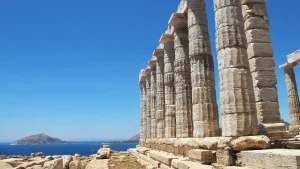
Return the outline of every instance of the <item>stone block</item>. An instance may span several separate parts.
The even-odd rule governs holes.
[[[65,155],[67,156],[62,156],[63,162],[63,169],[69,169],[69,166],[70,162],[74,159],[72,158],[74,157],[70,156]]]
[[[219,70],[222,70],[228,68],[243,67],[247,67],[249,66],[247,54],[245,49],[236,47],[231,48],[221,49],[218,53],[218,66]]]
[[[245,30],[256,29],[268,29],[269,27],[269,25],[268,20],[263,19],[265,18],[259,17],[249,17],[251,18],[247,18],[245,21]]]
[[[233,139],[230,143],[231,148],[236,151],[248,150],[253,149],[265,149],[269,147],[270,145],[270,139],[268,137],[264,136],[245,136],[243,137],[239,137],[235,139]]]
[[[230,47],[242,47],[246,48],[246,43],[243,42],[246,42],[246,37],[242,35],[244,30],[243,30],[238,26],[225,26],[227,27],[222,27],[216,30],[216,41],[217,51],[219,51],[222,49],[224,49]]]
[[[204,164],[208,164],[213,163],[216,161],[215,153],[210,150],[195,149],[188,151],[188,157],[193,160],[196,160]]]
[[[246,33],[246,37],[248,45],[250,43],[271,43],[271,39],[269,30],[263,29],[250,29],[252,30],[247,30]]]
[[[275,88],[254,88],[254,90],[255,98],[256,102],[277,102],[278,100],[277,89]]]
[[[300,50],[297,50],[297,51],[287,56],[287,59],[289,63],[293,63],[298,62],[300,61]]]
[[[171,163],[173,159],[176,159],[179,158],[173,155],[167,154],[169,153],[154,151],[149,151],[149,156],[154,159],[169,166],[171,166]]]
[[[299,169],[300,167],[300,150],[295,150],[277,149],[273,149],[271,150],[262,150],[246,151],[242,151],[241,153],[241,157],[242,165],[251,167],[255,168],[274,169]]]
[[[254,57],[273,57],[273,48],[271,44],[267,43],[250,43],[248,46],[247,51],[249,60],[250,59]]]
[[[216,155],[217,163],[221,165],[227,166],[231,166],[235,165],[235,159],[236,159],[234,154],[232,150],[230,149],[219,149],[216,151]]]
[[[275,88],[277,83],[277,80],[275,71],[256,71],[258,72],[254,72],[252,73],[253,81],[253,85],[254,87],[263,88]]]
[[[250,69],[251,72],[262,71],[275,71],[276,67],[275,69],[275,62],[273,57],[254,57],[256,58],[249,59]]]
[[[239,16],[238,7],[236,6],[226,6],[228,7],[218,9],[215,13],[216,23],[216,27],[219,28],[227,26],[239,25],[243,25],[243,20],[241,20]]]

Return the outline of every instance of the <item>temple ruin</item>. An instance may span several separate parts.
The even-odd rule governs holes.
[[[265,0],[214,0],[214,6],[216,26],[216,42],[218,69],[214,68],[214,63],[211,48],[205,0],[181,0],[177,12],[172,14],[168,23],[168,28],[159,39],[160,44],[155,50],[145,69],[141,70],[139,77],[141,121],[140,132],[140,143],[137,149],[131,150],[142,162],[154,168],[175,169],[221,168],[227,166],[244,166],[256,168],[300,168],[300,150],[286,150],[300,147],[299,137],[294,137],[299,134],[300,124],[300,106],[295,75],[293,68],[300,59],[300,51],[288,56],[288,62],[280,67],[284,69],[286,79],[291,120],[290,132],[282,121],[279,110],[274,55],[271,40],[268,15]],[[220,108],[217,104],[215,81],[215,73],[217,69],[219,73],[220,101]],[[271,158],[267,154],[275,154],[276,158]],[[221,122],[221,129],[219,125],[220,118],[218,112],[220,110]]]

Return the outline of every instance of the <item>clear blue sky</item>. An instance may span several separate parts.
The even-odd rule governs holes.
[[[0,141],[12,141],[21,137],[42,132],[66,140],[125,139],[139,132],[139,96],[138,75],[140,69],[144,68],[154,49],[158,44],[158,39],[166,29],[171,13],[176,11],[179,0],[153,0],[149,1],[139,0],[117,0],[113,1],[93,0],[43,0],[17,1],[7,0],[1,2],[0,9],[0,109]],[[300,1],[294,0],[287,3],[268,0],[268,6],[271,23],[272,39],[275,51],[276,66],[286,62],[286,55],[300,48],[300,33],[299,29]],[[283,70],[277,70],[281,114],[285,120],[289,120],[286,91]],[[207,0],[210,31],[214,57],[216,62],[214,34],[215,34],[213,8],[212,0]],[[298,72],[297,79],[300,85],[300,67],[294,71]]]

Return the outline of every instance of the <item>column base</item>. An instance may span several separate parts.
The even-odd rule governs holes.
[[[261,123],[259,126],[259,134],[268,136],[272,141],[276,140],[287,139],[292,138],[292,136],[287,129],[287,127],[283,124],[285,123],[273,123],[269,124]]]

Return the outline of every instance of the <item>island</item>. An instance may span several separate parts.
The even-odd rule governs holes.
[[[65,141],[63,141],[57,138],[52,137],[47,135],[48,134],[42,133],[41,134],[33,135],[26,137],[23,138],[16,141],[11,144],[12,145],[24,145],[41,144],[55,144],[68,143]]]

